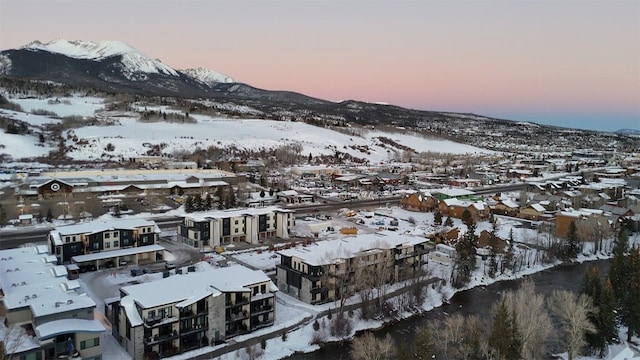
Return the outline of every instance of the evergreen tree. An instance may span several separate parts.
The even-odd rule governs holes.
[[[597,267],[586,268],[581,287],[581,293],[590,296],[594,302],[595,305],[597,302],[600,297],[602,291],[602,287],[599,270]]]
[[[184,210],[186,213],[190,213],[194,211],[194,208],[193,199],[191,196],[187,196],[184,203]]]
[[[467,231],[458,242],[456,245],[456,258],[454,266],[454,271],[452,272],[453,280],[452,282],[455,287],[460,288],[467,284],[471,280],[471,275],[475,269],[476,265],[476,252],[478,244],[477,243],[478,240],[476,234],[475,236],[476,225],[472,218],[469,220]]]
[[[204,210],[208,210],[207,211],[212,209],[212,198],[210,194],[208,192],[205,198],[205,206]]]
[[[514,244],[513,229],[510,229],[509,236],[509,243],[506,250],[505,255],[502,262],[502,267],[501,274],[502,272],[503,274],[506,269],[513,270],[515,253],[514,255]]]
[[[5,210],[2,205],[1,203],[0,205],[0,228],[6,226],[7,224],[8,219],[7,218],[7,214]]]
[[[488,341],[489,346],[503,359],[512,359],[516,360],[522,358],[521,349],[521,345],[514,316],[510,312],[503,297],[496,309]]]
[[[264,189],[262,189],[259,194],[260,197],[263,198],[264,198],[266,194],[265,193]]]
[[[273,197],[274,193],[275,193],[273,188],[270,188],[269,191],[269,196],[272,197]]]
[[[572,220],[569,226],[567,234],[567,241],[565,247],[564,255],[565,259],[573,260],[577,258],[577,256],[580,252],[581,247],[579,241],[577,231],[577,227],[576,222]]]
[[[589,315],[589,319],[595,326],[597,331],[594,333],[587,332],[585,336],[590,348],[598,353],[601,358],[604,357],[607,346],[617,341],[618,337],[617,323],[616,318],[617,314],[616,307],[616,301],[611,283],[609,279],[607,279],[599,294],[598,299],[593,300],[597,310]]]
[[[453,221],[449,215],[445,220],[444,225],[448,227],[452,227],[454,225],[453,222]]]
[[[46,216],[46,220],[47,222],[51,222],[53,219],[53,217],[51,209],[49,208],[47,211]]]
[[[411,350],[408,345],[405,339],[401,339],[396,355],[396,360],[410,360],[414,358],[412,354],[411,355]]]
[[[626,262],[628,271],[626,275],[625,284],[626,291],[619,300],[619,312],[621,316],[621,324],[628,326],[627,338],[627,342],[631,342],[631,339],[634,334],[640,336],[640,301],[637,299],[640,299],[640,248],[635,248],[626,257],[628,258]]]
[[[462,222],[467,226],[473,222],[473,217],[471,213],[468,209],[465,209],[462,214],[461,217]]]
[[[609,275],[615,296],[619,303],[624,297],[626,293],[626,289],[629,270],[628,258],[625,256],[628,246],[628,236],[626,230],[620,230],[614,246],[614,255],[612,261]]]
[[[416,330],[414,341],[414,355],[415,359],[420,360],[424,360],[431,359],[435,356],[436,352],[436,346],[434,342],[433,338],[429,330],[425,327],[421,327]]]
[[[200,194],[197,194],[192,197],[192,211],[202,211],[204,207],[204,203],[202,198]]]
[[[441,225],[443,221],[443,217],[441,212],[438,210],[437,209],[434,213],[434,224],[439,225]]]
[[[498,243],[497,230],[498,232],[497,224],[494,220],[492,223],[492,230],[489,237],[488,244],[490,248],[489,261],[489,269],[488,276],[493,277],[497,274],[498,268],[497,255],[499,251],[498,247]]]

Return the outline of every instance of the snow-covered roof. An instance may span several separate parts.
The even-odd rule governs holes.
[[[300,246],[290,249],[278,251],[277,253],[283,256],[296,257],[308,264],[314,266],[329,264],[337,260],[354,257],[356,254],[377,249],[389,249],[401,246],[406,246],[419,244],[429,241],[422,237],[401,234],[391,231],[382,231],[371,234],[364,234],[348,237],[338,240],[326,240],[316,242],[304,247]]]
[[[518,208],[519,206],[518,204],[511,200],[507,199],[508,200],[502,200],[501,203],[507,207],[510,208]]]
[[[82,255],[73,256],[72,259],[75,263],[81,263],[98,260],[117,257],[118,256],[126,256],[143,253],[155,251],[161,251],[165,248],[156,244],[152,244],[154,245],[150,245],[114,250],[101,252]]]
[[[89,297],[75,291],[80,287],[75,285],[64,276],[59,275],[67,272],[63,265],[59,270],[57,265],[47,261],[48,253],[38,253],[38,248],[29,247],[0,251],[0,286],[4,294],[4,307],[10,310],[24,308],[30,308],[34,318],[57,313],[95,307],[95,302]]]
[[[469,190],[458,188],[442,188],[440,189],[432,189],[429,191],[433,194],[442,194],[451,197],[469,196],[475,194],[475,192]]]
[[[235,209],[221,210],[189,214],[186,218],[197,222],[206,221],[210,219],[221,219],[238,217],[245,216],[251,216],[264,215],[279,212],[293,213],[295,210],[286,209],[276,206],[269,206],[271,207],[255,208],[249,208]]]
[[[531,204],[530,207],[536,211],[541,213],[547,210],[540,204]]]
[[[240,265],[227,267],[198,272],[189,272],[183,275],[175,275],[152,282],[122,287],[121,291],[128,295],[122,299],[121,304],[127,297],[144,308],[151,308],[167,304],[179,303],[183,306],[209,295],[217,296],[224,292],[245,292],[251,290],[247,287],[263,282],[270,281],[269,277],[262,271],[250,269]],[[278,290],[271,287],[271,291]]]
[[[79,319],[64,319],[51,321],[37,326],[35,329],[39,339],[43,340],[67,333],[74,333],[78,332],[83,333],[101,333],[106,331],[102,323],[98,320],[93,320]]]
[[[104,220],[57,227],[54,230],[50,231],[50,236],[56,245],[62,245],[62,236],[84,234],[91,234],[115,230],[134,230],[141,227],[147,227],[152,226],[154,234],[162,232],[155,222],[137,218],[133,218],[131,219],[123,219],[106,221]]]

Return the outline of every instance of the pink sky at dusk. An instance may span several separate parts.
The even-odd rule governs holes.
[[[207,67],[259,88],[294,91],[329,100],[351,99],[390,103],[411,108],[470,113],[565,126],[609,130],[624,128],[640,129],[640,1],[402,1],[380,0],[310,1],[177,1],[118,1],[0,0],[0,49],[15,48],[37,39],[44,42],[59,38],[71,40],[121,40],[177,69]]]

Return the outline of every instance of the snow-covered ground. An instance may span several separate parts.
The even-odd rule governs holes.
[[[361,136],[349,135],[329,129],[318,127],[301,122],[276,121],[259,119],[231,119],[195,114],[190,115],[195,123],[140,122],[136,112],[123,112],[112,118],[113,125],[88,126],[74,129],[65,133],[66,145],[73,147],[67,155],[76,160],[98,159],[104,156],[127,157],[146,154],[150,146],[163,144],[163,152],[170,154],[179,151],[192,151],[197,147],[204,149],[210,146],[256,150],[263,149],[272,149],[288,144],[301,144],[303,154],[322,155],[333,155],[337,151],[348,153],[355,157],[365,159],[372,163],[388,162],[394,153],[404,151],[383,143],[379,138],[386,138],[420,152],[433,152],[457,154],[485,154],[494,152],[447,140],[427,138],[414,133],[400,133],[375,130],[363,130]],[[61,117],[72,115],[87,117],[98,115],[105,105],[101,98],[76,95],[62,98],[28,97],[13,97],[7,94],[12,102],[18,103],[24,109],[25,113],[0,109],[0,113],[10,118],[27,122],[32,126],[41,126],[46,123],[57,123],[59,119],[29,114],[33,110],[39,109],[53,112]],[[55,144],[40,145],[36,135],[7,135],[0,152],[11,156],[13,160],[47,154]],[[166,107],[146,106],[147,110],[161,110],[166,113],[181,113]],[[107,143],[113,145],[114,151],[106,152]],[[144,105],[133,107],[140,111],[145,109]],[[76,140],[71,140],[67,134],[76,135]],[[248,109],[247,114],[257,116]],[[103,114],[108,117],[113,114]]]

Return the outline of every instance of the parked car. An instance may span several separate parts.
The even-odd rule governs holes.
[[[176,264],[172,262],[166,262],[165,265],[165,269],[169,270],[174,269],[176,268]]]

